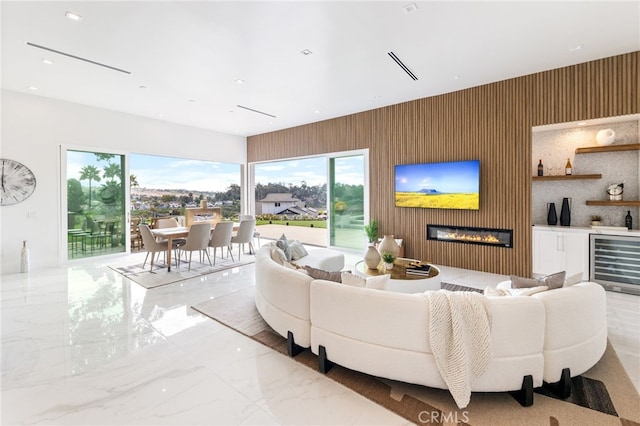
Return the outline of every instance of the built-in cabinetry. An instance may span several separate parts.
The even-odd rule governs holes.
[[[533,226],[533,274],[546,275],[562,271],[566,271],[567,276],[582,272],[584,281],[589,279],[589,230],[587,229],[544,227]]]
[[[185,226],[190,228],[193,223],[206,221],[212,223],[212,225],[221,221],[221,208],[217,207],[213,207],[209,208],[205,207],[203,208],[185,208]]]

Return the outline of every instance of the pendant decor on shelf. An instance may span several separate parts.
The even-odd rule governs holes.
[[[365,263],[369,269],[377,269],[381,259],[380,253],[378,251],[373,245],[369,245],[369,246],[365,254],[364,259]]]
[[[600,146],[606,146],[610,145],[614,142],[615,138],[615,134],[614,130],[610,129],[604,129],[597,132],[596,137],[596,143]]]
[[[548,203],[548,207],[547,222],[548,225],[557,225],[558,218],[556,212],[555,203]]]
[[[563,226],[570,226],[571,221],[570,208],[570,198],[569,198],[564,197],[562,203],[560,218],[560,225]]]
[[[391,253],[396,259],[399,255],[400,247],[395,240],[394,235],[384,235],[383,239],[378,246],[378,251],[381,255],[386,252]]]

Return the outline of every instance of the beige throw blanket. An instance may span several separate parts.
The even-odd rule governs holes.
[[[429,308],[429,334],[430,344],[440,373],[456,403],[459,408],[465,408],[470,401],[471,387],[476,378],[487,370],[492,354],[490,334],[491,328],[491,316],[489,310],[487,298],[482,294],[475,292],[454,292],[441,290],[425,293]]]

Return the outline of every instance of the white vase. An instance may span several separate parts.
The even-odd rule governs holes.
[[[391,253],[395,258],[399,257],[400,248],[394,238],[394,235],[384,235],[383,239],[378,246],[378,251],[381,255],[385,252]]]
[[[377,269],[381,259],[381,257],[379,253],[373,245],[369,245],[369,246],[365,254],[364,259],[365,263],[369,269]]]
[[[394,264],[392,263],[386,263],[385,261],[384,266],[386,270],[390,270],[393,269]]]
[[[596,143],[600,146],[606,146],[610,145],[614,142],[615,138],[615,134],[614,130],[610,129],[605,129],[598,131],[596,135]]]

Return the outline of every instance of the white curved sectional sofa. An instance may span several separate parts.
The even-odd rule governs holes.
[[[429,341],[429,312],[424,293],[403,294],[314,279],[303,273],[272,261],[269,247],[262,247],[256,255],[256,306],[266,322],[277,332],[288,339],[289,354],[293,356],[306,347],[318,356],[320,371],[325,372],[335,364],[376,376],[443,389],[447,387],[438,370]],[[606,306],[604,290],[600,285],[586,282],[529,296],[488,297],[488,305],[492,316],[491,341],[493,353],[488,368],[472,385],[471,391],[489,392],[518,391],[518,399],[524,407],[533,404],[533,388],[548,383],[562,398],[570,395],[570,377],[584,373],[600,359],[606,347]]]

